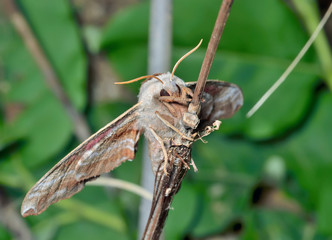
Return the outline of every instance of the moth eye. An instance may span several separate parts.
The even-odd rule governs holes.
[[[170,94],[164,89],[163,88],[160,92],[160,96],[170,96]]]

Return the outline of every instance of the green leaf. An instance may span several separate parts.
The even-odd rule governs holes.
[[[235,3],[221,41],[220,49],[217,53],[209,77],[213,79],[220,79],[236,83],[242,88],[245,100],[243,108],[237,115],[235,120],[225,121],[224,131],[228,134],[237,133],[243,130],[242,134],[254,139],[266,139],[280,136],[293,127],[305,117],[306,111],[312,100],[312,93],[317,83],[318,70],[315,56],[313,51],[309,51],[300,65],[292,74],[286,82],[249,121],[245,118],[245,114],[277,79],[302,47],[308,38],[301,25],[294,14],[282,2],[275,0],[255,1]],[[147,68],[146,64],[148,32],[146,22],[148,21],[149,13],[148,4],[144,2],[129,9],[114,17],[109,23],[105,30],[103,43],[103,48],[109,52],[109,58],[117,72],[125,79],[131,79],[145,74]],[[202,37],[204,41],[200,49],[181,63],[175,74],[187,81],[196,81],[218,10],[221,1],[212,0],[207,3],[197,0],[182,0],[174,2],[174,42],[172,63],[174,63],[183,55],[196,45]],[[131,27],[132,19],[135,19],[135,30]]]
[[[267,209],[256,209],[246,213],[246,222],[249,226],[248,228],[244,227],[244,232],[241,239],[270,239],[274,240],[283,239],[287,240],[298,239],[302,239],[302,230],[305,223],[304,223],[303,219],[286,212],[269,210]]]
[[[0,46],[1,58],[6,59],[1,63],[4,70],[4,78],[2,82],[7,87],[1,92],[3,93],[1,97],[4,102],[2,103],[12,102],[24,105],[32,104],[45,90],[45,85],[43,81],[41,73],[35,62],[26,49],[22,41],[13,28],[7,27],[3,38],[0,38]]]
[[[330,184],[332,180],[331,172],[332,170],[332,165],[326,166],[324,173],[325,171],[324,177],[321,177],[322,183],[320,187],[319,203],[317,214],[318,218],[317,219],[318,230],[325,234],[327,234],[331,235],[332,233],[331,225],[330,225],[332,218],[332,208],[331,204],[332,200],[332,187]]]
[[[299,131],[290,141],[285,143],[285,155],[287,159],[288,168],[294,173],[302,189],[306,191],[306,195],[299,198],[308,209],[313,209],[319,206],[319,218],[322,229],[326,230],[326,213],[331,212],[331,207],[325,203],[329,196],[330,186],[323,184],[331,181],[331,167],[332,163],[331,156],[332,154],[330,144],[332,141],[332,132],[327,130],[325,126],[329,126],[332,116],[331,108],[332,102],[332,96],[326,92],[322,92],[316,104],[316,107],[310,119],[309,124]]]
[[[96,239],[100,240],[113,239],[117,239],[121,240],[130,239],[129,237],[119,233],[111,229],[106,228],[92,223],[81,220],[74,224],[67,225],[63,227],[59,230],[57,235],[55,239],[57,240],[66,239],[76,239],[85,240]]]
[[[166,239],[182,239],[184,234],[188,228],[190,223],[192,219],[195,214],[197,206],[197,201],[196,197],[195,190],[192,185],[187,184],[183,181],[180,191],[176,195],[173,202],[170,207],[169,215],[166,221],[165,231],[165,235]]]
[[[6,81],[8,88],[3,97],[3,104],[7,105],[9,110],[12,104],[16,104],[22,107],[12,122],[7,122],[1,130],[0,143],[5,144],[19,140],[23,142],[22,146],[18,149],[22,156],[28,166],[35,166],[39,164],[60,151],[69,139],[72,129],[71,123],[59,101],[53,95],[45,85],[39,70],[34,61],[28,53],[18,35],[10,29],[8,29],[9,34],[2,43],[7,46],[2,52],[3,56],[6,60],[4,67],[6,74]]]
[[[65,143],[70,139],[72,126],[71,123],[59,102],[50,94],[46,94],[41,96],[34,104],[29,107],[10,125],[5,129],[6,137],[5,141],[10,141],[19,138],[24,138],[25,144],[21,150],[22,156],[28,166],[36,166],[50,157],[55,155],[59,150],[63,148]]]
[[[1,224],[0,227],[0,238],[4,240],[11,240],[12,238],[8,232],[7,228],[6,230]]]
[[[51,1],[53,0],[25,0],[20,2],[28,18],[39,41],[56,72],[64,88],[75,106],[81,109],[85,106],[86,102],[85,90],[86,86],[86,58],[84,55],[82,45],[77,27],[75,23],[71,12],[71,8],[68,2],[63,0]]]
[[[117,13],[110,21],[105,28],[102,40],[102,47],[110,49],[114,49],[120,46],[122,47],[126,46],[131,43],[135,44],[140,43],[146,43],[148,36],[148,31],[149,21],[148,16],[149,6],[147,0],[139,4],[136,4]],[[133,19],[135,24],[133,28]]]

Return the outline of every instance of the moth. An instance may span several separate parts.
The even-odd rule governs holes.
[[[138,141],[142,132],[148,141],[150,158],[152,163],[152,169],[156,175],[161,171],[167,172],[169,148],[174,144],[185,145],[190,149],[192,143],[210,132],[217,127],[215,120],[231,117],[243,105],[243,96],[239,87],[227,82],[212,80],[207,81],[202,97],[201,110],[198,116],[198,121],[192,123],[191,118],[188,118],[188,107],[191,101],[196,84],[195,82],[187,83],[174,75],[175,69],[181,61],[198,47],[198,46],[180,59],[174,67],[172,73],[150,75],[135,79],[130,82],[145,78],[146,80],[142,83],[138,97],[138,103],[101,129],[82,143],[61,160],[38,181],[30,190],[24,198],[21,209],[22,216],[37,215],[41,213],[54,203],[60,200],[68,198],[82,190],[86,182],[94,179],[104,173],[111,171],[125,161],[134,159]]]

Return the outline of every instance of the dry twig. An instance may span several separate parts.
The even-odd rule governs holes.
[[[212,63],[221,37],[232,5],[234,0],[223,0],[217,18],[210,40],[208,46],[206,53],[200,72],[194,94],[192,102],[189,106],[189,112],[198,114],[200,110],[200,102],[205,85],[207,78],[209,74]]]

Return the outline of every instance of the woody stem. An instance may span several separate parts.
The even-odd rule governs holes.
[[[206,53],[200,72],[194,94],[192,102],[189,106],[189,110],[193,113],[198,113],[200,109],[200,102],[205,85],[207,78],[208,77],[213,60],[225,25],[233,2],[233,0],[223,0],[217,18],[210,40],[208,46]]]

